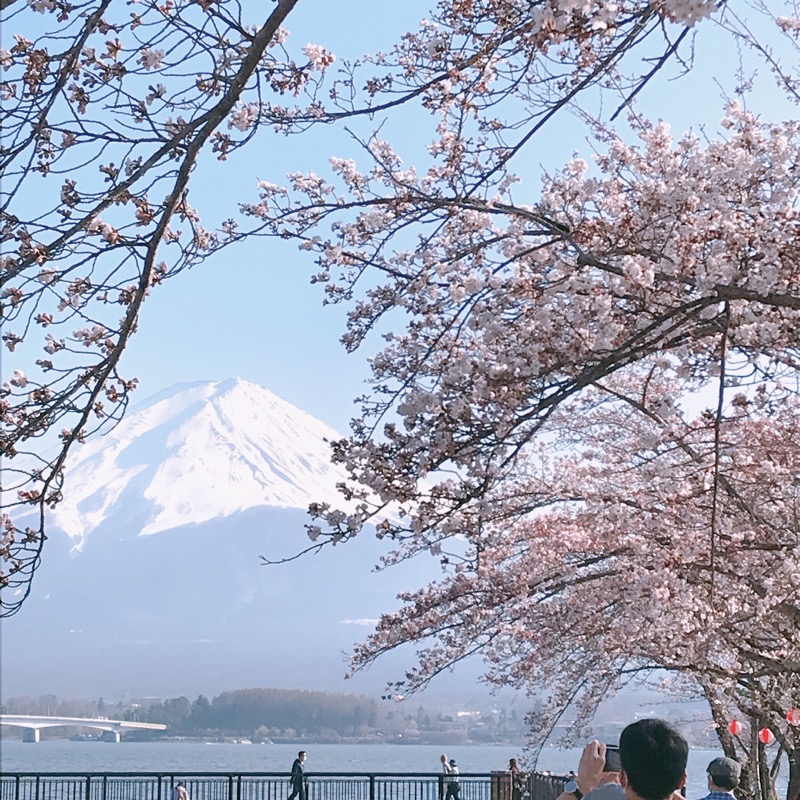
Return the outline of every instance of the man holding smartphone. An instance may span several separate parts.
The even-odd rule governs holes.
[[[614,745],[608,745],[594,739],[586,745],[582,754],[575,779],[567,782],[563,795],[559,800],[617,800],[624,800],[625,792],[620,783],[620,773],[619,748]]]
[[[671,725],[663,720],[647,718],[628,725],[622,732],[618,754],[620,763],[616,763],[613,751],[607,756],[607,746],[599,741],[592,741],[585,747],[580,760],[576,779],[568,782],[558,800],[647,800],[681,800],[680,789],[685,785],[688,744],[682,735]],[[617,771],[611,768],[618,765]]]

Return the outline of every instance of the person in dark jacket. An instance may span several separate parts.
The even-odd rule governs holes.
[[[290,780],[292,791],[287,800],[293,800],[297,797],[301,800],[307,800],[307,784],[304,769],[304,765],[306,758],[306,751],[300,751],[292,766]]]

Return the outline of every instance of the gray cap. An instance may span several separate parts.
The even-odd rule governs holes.
[[[740,764],[736,760],[726,757],[717,757],[710,762],[707,768],[707,773],[713,778],[724,778],[736,784],[740,781],[741,768]]]

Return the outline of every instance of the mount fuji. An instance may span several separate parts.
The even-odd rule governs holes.
[[[110,434],[87,444],[70,464],[68,492],[54,513],[54,521],[81,548],[84,538],[122,512],[136,522],[138,535],[149,535],[191,524],[200,524],[258,507],[306,509],[311,499],[336,501],[336,485],[345,475],[330,463],[328,442],[342,437],[335,430],[282,400],[268,390],[240,379],[219,382],[182,385],[152,398]]]
[[[42,565],[34,579],[33,591],[19,613],[2,624],[3,695],[53,693],[68,697],[189,696],[247,686],[325,689],[329,691],[376,691],[403,672],[405,657],[390,656],[376,669],[345,683],[345,652],[365,636],[378,613],[397,607],[396,592],[423,584],[435,576],[436,563],[406,564],[376,574],[381,544],[366,534],[344,545],[274,566],[263,566],[259,553],[274,559],[290,557],[308,546],[306,507],[311,500],[337,503],[336,483],[344,477],[330,461],[328,442],[340,437],[334,430],[261,387],[238,379],[178,385],[133,407],[118,426],[83,446],[68,462],[63,501],[51,514]]]

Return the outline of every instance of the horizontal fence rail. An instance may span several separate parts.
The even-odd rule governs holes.
[[[153,773],[107,773],[97,774],[75,773],[4,773],[0,778],[0,800],[171,800],[173,786],[179,781],[183,781],[191,800],[286,800],[292,791],[287,773],[183,773],[179,774]],[[305,800],[443,800],[447,788],[446,777],[438,773],[307,773]],[[464,773],[460,775],[457,800],[554,800],[562,791],[567,777],[533,772],[512,787],[509,772],[489,773]]]

